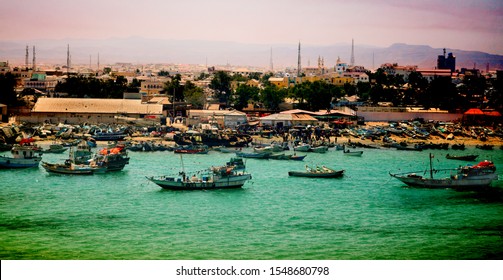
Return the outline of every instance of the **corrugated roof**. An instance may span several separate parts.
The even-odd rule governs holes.
[[[39,98],[32,110],[32,112],[61,113],[61,112],[74,113],[118,113],[141,114],[162,114],[162,105],[158,104],[150,104],[142,103],[141,100],[119,99],[102,99],[80,98]]]

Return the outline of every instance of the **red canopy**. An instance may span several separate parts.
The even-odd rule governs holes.
[[[502,115],[497,111],[487,111],[483,113],[487,116],[497,117],[501,117]]]
[[[484,112],[482,110],[475,108],[471,108],[473,109],[470,109],[463,114],[465,115],[484,115]]]

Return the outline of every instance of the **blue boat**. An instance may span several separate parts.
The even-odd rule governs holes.
[[[0,156],[0,168],[24,168],[37,167],[42,159],[40,152],[34,149],[34,146],[25,146],[15,145],[11,151],[12,157]]]

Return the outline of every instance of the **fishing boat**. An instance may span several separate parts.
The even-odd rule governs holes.
[[[188,175],[183,168],[183,162],[182,165],[182,171],[175,175],[157,176],[145,177],[150,181],[164,189],[175,190],[197,190],[220,189],[224,189],[241,188],[246,182],[252,178],[251,174],[247,173],[244,169],[244,164],[241,160],[242,167],[238,167],[233,164],[231,159],[226,165],[208,168],[208,169],[196,172],[191,176]]]
[[[98,132],[92,136],[94,140],[99,141],[120,141],[129,135],[124,132]]]
[[[29,145],[14,145],[11,151],[11,157],[4,156],[0,156],[0,168],[24,168],[37,167],[42,159],[41,154],[38,150],[34,149],[36,147]]]
[[[129,157],[126,150],[124,145],[119,145],[113,148],[105,148],[99,151],[89,163],[91,165],[95,165],[99,167],[105,167],[104,172],[112,171],[118,171],[123,170],[126,164],[129,164]]]
[[[496,168],[492,161],[483,161],[475,165],[467,165],[452,169],[443,169],[437,170],[433,169],[432,162],[433,154],[429,155],[430,160],[429,177],[420,175],[419,174],[425,175],[429,170],[402,173],[390,174],[393,177],[410,186],[428,188],[452,188],[459,189],[477,187],[486,187],[490,185],[492,181],[497,179],[499,175],[495,174]],[[439,174],[445,174],[442,178],[434,178],[434,174]]]
[[[343,176],[344,170],[336,170],[329,168],[325,166],[317,166],[314,168],[312,168],[307,165],[305,166],[306,170],[304,171],[289,171],[288,174],[289,176],[300,177],[321,178],[338,178],[342,176]]]
[[[78,147],[70,147],[69,158],[73,164],[89,164],[89,161],[92,159],[93,155],[91,148],[86,141],[82,141],[76,146]]]
[[[345,150],[343,151],[344,155],[351,156],[361,156],[363,153],[363,151],[351,151],[348,149],[349,150]]]
[[[46,153],[62,153],[68,150],[69,149],[60,144],[51,144],[48,149],[42,149],[41,152]]]
[[[307,152],[311,147],[312,146],[306,143],[302,143],[300,144],[299,144],[295,146],[294,147],[294,151]]]
[[[328,150],[328,146],[318,146],[316,147],[310,147],[312,148],[308,149],[308,152],[321,153],[326,153]]]
[[[185,154],[207,154],[209,150],[207,145],[186,145],[180,147],[174,148],[174,153]]]
[[[42,166],[47,172],[54,173],[62,174],[81,175],[91,175],[95,173],[104,173],[106,168],[107,167],[101,167],[94,165],[75,164],[68,160],[63,164],[57,164],[42,162]]]
[[[475,161],[475,159],[479,156],[477,155],[457,155],[459,156],[454,155],[446,154],[446,158],[449,159],[459,160],[468,161]]]
[[[238,157],[247,158],[267,159],[269,158],[271,154],[269,153],[250,153],[240,152],[236,152],[236,154]]]

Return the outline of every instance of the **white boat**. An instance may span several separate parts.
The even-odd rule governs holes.
[[[389,174],[393,177],[410,186],[416,187],[433,188],[454,188],[459,189],[477,187],[486,187],[490,185],[492,181],[497,180],[496,168],[493,162],[489,161],[483,161],[473,166],[469,165],[463,166],[453,169],[434,170],[432,166],[432,156],[430,153],[430,163],[429,176],[423,176],[419,174],[425,175],[428,170],[424,171],[408,172],[405,173]],[[442,177],[438,178],[434,178],[434,174],[446,174]]]
[[[301,143],[301,144],[294,146],[294,151],[305,152],[309,151],[309,150],[311,147],[311,145],[305,143]]]
[[[315,147],[311,147],[308,151],[308,152],[321,153],[326,153],[328,150],[328,146],[319,146]]]
[[[245,183],[247,181],[251,179],[251,175],[244,170],[244,164],[241,160],[240,167],[232,161],[225,166],[214,167],[201,171],[195,172],[193,176],[189,176],[183,169],[183,162],[182,165],[182,171],[178,175],[170,176],[145,177],[164,189],[175,190],[196,190],[219,189],[241,188]]]
[[[41,153],[37,150],[34,149],[34,146],[24,146],[16,145],[12,147],[11,153],[12,157],[0,156],[0,168],[22,168],[37,167],[42,160]]]

